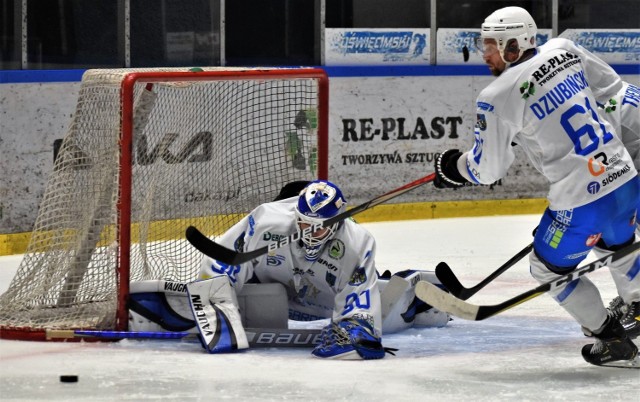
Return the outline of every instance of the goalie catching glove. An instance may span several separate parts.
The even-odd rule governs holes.
[[[436,158],[435,169],[436,176],[434,182],[434,186],[438,188],[459,188],[470,184],[468,180],[461,175],[457,166],[458,160],[463,154],[457,149],[450,149],[443,152]]]
[[[398,349],[384,348],[382,345],[381,338],[375,335],[373,327],[369,321],[364,318],[355,316],[336,323],[331,323],[322,330],[320,344],[311,352],[314,356],[323,358],[353,360],[358,359],[368,360],[371,359],[380,359],[384,357],[386,352],[391,354]]]

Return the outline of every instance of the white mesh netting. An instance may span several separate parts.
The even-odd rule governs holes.
[[[173,72],[179,69],[136,69],[132,70],[89,70],[84,74],[76,111],[68,133],[62,143],[43,198],[27,253],[8,289],[0,298],[0,329],[7,338],[14,331],[38,331],[45,328],[86,328],[111,329],[115,327],[119,283],[123,270],[118,270],[119,233],[129,230],[130,236],[130,280],[160,279],[189,282],[197,277],[201,255],[184,240],[184,230],[191,224],[210,235],[220,234],[260,203],[273,200],[287,181],[316,179],[319,156],[317,123],[320,112],[318,79],[263,75],[264,79],[246,79],[243,75],[198,81],[136,82],[134,89],[132,167],[120,166],[122,116],[121,83],[130,72]],[[121,172],[131,170],[131,224],[129,228],[118,228],[118,217],[121,210]]]

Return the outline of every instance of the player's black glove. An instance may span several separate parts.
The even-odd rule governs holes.
[[[435,165],[435,170],[436,176],[434,182],[434,186],[438,188],[458,188],[469,184],[469,181],[460,174],[457,167],[457,161],[463,154],[457,149],[450,149],[443,152],[436,158]]]

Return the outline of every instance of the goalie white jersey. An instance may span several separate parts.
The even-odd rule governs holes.
[[[481,92],[478,98],[474,146],[459,163],[459,170],[471,181],[482,184],[490,184],[503,177],[515,158],[512,143],[520,145],[533,164],[550,182],[549,201],[551,210],[565,210],[587,204],[609,193],[635,177],[637,173],[630,156],[612,127],[597,111],[597,102],[604,104],[622,88],[622,81],[611,67],[583,48],[570,41],[556,38],[539,47],[535,56],[504,71],[501,78],[495,81]]]
[[[228,265],[207,257],[201,263],[200,280],[221,274],[227,274],[238,292],[246,282],[255,279],[262,283],[282,283],[287,289],[289,301],[289,319],[303,321],[330,318],[335,322],[360,314],[372,317],[376,331],[381,334],[381,306],[374,260],[376,247],[374,238],[367,230],[348,218],[343,222],[331,239],[323,248],[315,261],[306,261],[304,251],[297,241],[241,265]],[[240,251],[255,250],[296,232],[296,216],[294,211],[298,196],[279,201],[260,205],[215,241],[228,248]]]

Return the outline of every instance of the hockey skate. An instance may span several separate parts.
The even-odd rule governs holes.
[[[619,295],[612,300],[607,308],[609,316],[621,322],[626,331],[629,338],[636,339],[640,334],[640,302],[633,302],[627,305]],[[588,329],[582,326],[582,330],[585,336],[592,337],[593,333]]]
[[[622,297],[618,296],[611,300],[611,301],[607,308],[609,315],[618,320],[620,320],[625,314],[627,310],[627,306],[623,301]]]
[[[625,309],[626,311],[623,316],[619,319],[626,332],[628,337],[631,339],[637,340],[640,334],[640,302],[633,302],[629,304],[625,304]]]
[[[627,335],[623,327],[618,320],[612,317],[608,317],[606,322],[602,329],[598,334],[593,334],[597,341],[593,344],[587,344],[582,349],[582,357],[589,363],[600,366],[640,368],[640,360],[638,357],[638,348]]]

